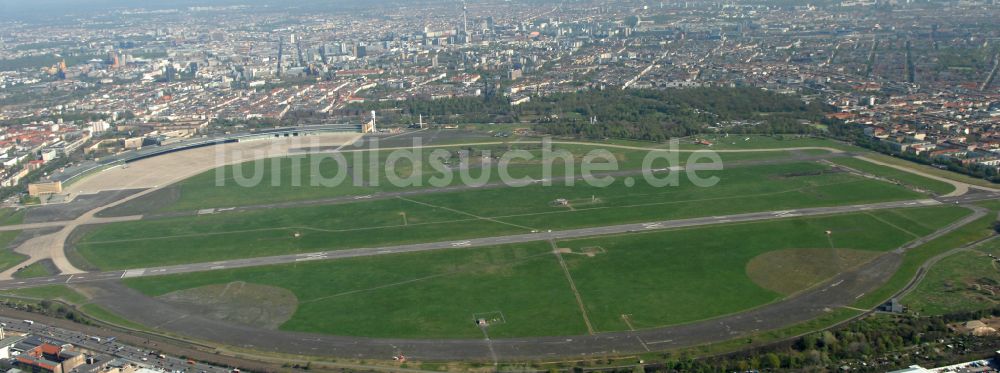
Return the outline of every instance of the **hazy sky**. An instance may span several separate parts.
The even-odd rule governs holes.
[[[182,8],[192,6],[221,5],[268,5],[272,7],[305,7],[314,8],[318,6],[331,9],[336,8],[364,6],[383,1],[359,0],[295,0],[291,1],[273,0],[0,0],[0,18],[11,19],[42,20],[61,17],[68,14],[99,13],[114,9],[132,8],[161,9]]]

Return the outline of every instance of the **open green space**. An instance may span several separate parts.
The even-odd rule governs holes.
[[[907,251],[903,258],[903,262],[900,267],[887,283],[877,290],[862,297],[854,305],[860,308],[872,308],[887,300],[896,293],[902,290],[914,277],[921,266],[933,257],[953,249],[959,248],[994,235],[994,224],[997,220],[997,213],[1000,209],[1000,201],[987,201],[978,204],[991,210],[987,215],[937,238]]]
[[[632,326],[642,328],[700,320],[712,315],[723,315],[780,299],[782,295],[755,285],[746,272],[746,265],[758,255],[779,250],[807,248],[832,248],[884,252],[898,247],[913,239],[910,235],[867,214],[849,214],[812,218],[731,225],[560,242],[560,247],[602,247],[608,254],[593,256],[565,256],[596,328],[603,331],[624,329],[626,325],[621,315],[628,315]],[[952,217],[968,213],[967,209],[952,207],[935,207],[912,210],[936,210]],[[943,218],[927,223],[943,226],[952,220]],[[836,253],[830,249],[828,265],[835,264]],[[637,289],[638,293],[622,291],[625,288]],[[897,210],[905,215],[910,210]]]
[[[88,262],[79,265],[104,269],[133,268],[325,250],[451,240],[529,232],[533,230],[563,229],[785,209],[916,199],[925,197],[902,187],[841,172],[831,172],[828,166],[817,163],[791,163],[787,164],[736,167],[719,171],[698,171],[698,177],[719,176],[719,183],[711,187],[698,187],[682,174],[677,187],[657,187],[641,181],[630,187],[621,180],[605,188],[585,184],[494,188],[418,195],[398,199],[365,201],[334,205],[246,211],[109,224],[98,227],[76,243],[75,250]]]
[[[961,311],[970,311],[994,307],[1000,300],[997,294],[1000,290],[1000,269],[997,262],[980,251],[962,251],[941,260],[931,267],[926,275],[914,291],[901,300],[911,311],[923,315],[938,315]]]
[[[805,290],[839,273],[864,264],[878,256],[879,252],[873,251],[827,248],[813,248],[811,249],[792,249],[771,251],[760,255],[750,260],[747,265],[746,272],[753,282],[765,289],[771,290],[780,294],[789,295]]]
[[[953,185],[940,181],[931,179],[918,175],[893,168],[875,164],[860,159],[854,158],[840,157],[842,158],[831,159],[831,162],[852,168],[860,171],[877,175],[925,190],[931,191],[939,195],[943,195],[951,192],[955,189]]]
[[[42,261],[38,261],[27,266],[13,273],[13,277],[18,278],[31,278],[44,277],[51,276],[57,274],[51,270],[50,265],[47,265]]]
[[[127,284],[155,297],[174,291],[208,285],[241,281],[287,288],[294,292],[299,301],[295,315],[281,327],[288,330],[388,337],[482,337],[482,333],[474,324],[476,314],[501,315],[505,323],[495,322],[488,332],[495,337],[542,335],[574,335],[584,333],[586,329],[572,295],[548,243],[538,242],[504,247],[397,255],[392,257],[369,257],[325,262],[219,271],[155,278],[127,280]]]
[[[816,147],[830,148],[844,150],[858,150],[859,148],[828,139],[801,135],[778,135],[768,136],[764,135],[714,134],[706,134],[685,139],[681,146],[682,149],[740,150]],[[694,139],[705,140],[712,143],[711,147],[692,143]]]
[[[371,151],[347,148],[340,154],[343,158],[340,162],[328,155],[317,154],[252,161],[207,171],[173,185],[169,193],[157,193],[125,204],[118,210],[129,210],[128,206],[145,206],[155,211],[188,211],[214,207],[226,207],[267,203],[310,200],[350,195],[360,195],[414,188],[430,188],[434,185],[462,185],[461,173],[467,173],[471,179],[484,182],[497,182],[501,180],[498,169],[502,155],[529,154],[533,159],[511,158],[506,169],[511,177],[541,179],[543,175],[541,145],[535,140],[521,143],[502,143],[479,145],[454,145],[413,150],[415,158],[421,159],[417,186],[393,186],[385,169],[389,156],[394,150]],[[554,178],[567,175],[563,155],[573,163],[573,175],[581,176],[581,162],[585,155],[600,151],[614,158],[619,170],[640,170],[647,155],[662,155],[667,153],[661,149],[632,149],[613,144],[553,144],[551,151],[556,155],[551,174]],[[777,149],[772,151],[717,153],[724,163],[788,159],[791,153]],[[394,174],[404,178],[412,175],[417,168],[406,159],[395,163]],[[441,159],[434,152],[451,155],[444,169],[434,169],[429,158]],[[679,159],[668,165],[679,166],[686,164],[692,153],[690,149],[677,153]],[[468,151],[471,156],[468,168],[459,164],[458,151]],[[335,180],[338,176],[343,178],[331,184],[315,185],[314,180]],[[655,163],[655,167],[666,167],[668,163],[661,161]],[[431,185],[444,177],[449,177],[450,181]],[[236,180],[260,180],[256,182],[241,183]],[[597,159],[592,163],[604,163],[604,159]],[[149,199],[160,199],[155,203],[150,203]]]
[[[587,331],[581,311],[558,259],[547,241],[488,248],[459,249],[381,256],[126,279],[124,283],[150,296],[164,296],[177,291],[240,281],[289,289],[298,300],[298,309],[280,329],[357,336],[387,337],[482,338],[482,332],[473,322],[474,318],[490,319],[489,336],[498,337],[583,334]],[[881,253],[895,248],[913,239],[909,234],[874,217],[890,212],[881,211],[870,214],[861,213],[790,219],[564,241],[556,243],[595,330],[601,332],[645,328],[688,322],[724,315],[779,300],[785,296],[757,285],[747,276],[746,267],[753,258],[772,251],[805,248],[835,248]],[[894,210],[907,217],[927,216],[926,225],[936,229],[969,212],[955,205]]]
[[[13,267],[27,259],[27,256],[13,251],[13,249],[9,247],[11,243],[18,235],[21,231],[6,231],[4,232],[0,232],[0,271],[3,271]]]
[[[143,325],[124,318],[94,303],[82,304],[78,309],[90,318],[106,323],[130,329],[149,332],[152,331],[149,327]]]
[[[50,285],[38,287],[7,290],[0,292],[0,295],[4,295],[18,297],[45,300],[61,300],[71,304],[80,305],[87,302],[87,298],[78,292],[64,285]]]
[[[994,189],[1000,189],[1000,186],[984,179],[973,177],[956,172],[950,171],[892,156],[874,152],[868,152],[863,156],[879,161],[912,169],[932,175],[965,183],[972,185],[976,185]]]
[[[25,209],[4,208],[0,208],[0,225],[14,225],[23,223],[24,216],[27,210]]]

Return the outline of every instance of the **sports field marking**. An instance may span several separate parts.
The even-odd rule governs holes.
[[[590,320],[581,296],[577,288],[566,263],[562,257],[559,249],[554,240],[548,240],[552,248],[552,252],[556,257],[562,269],[574,295],[589,333],[591,335],[596,333]]]

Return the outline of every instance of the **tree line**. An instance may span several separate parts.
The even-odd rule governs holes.
[[[749,349],[722,356],[701,358],[686,354],[663,353],[660,358],[664,362],[643,367],[645,372],[694,372],[805,371],[825,372],[834,371],[873,372],[884,372],[918,364],[928,367],[940,366],[991,357],[1000,345],[1000,340],[994,336],[975,336],[958,333],[950,328],[949,324],[990,317],[1000,316],[1000,307],[977,311],[966,311],[931,317],[918,317],[907,315],[872,315],[831,330],[812,333],[788,342],[760,348]]]
[[[807,103],[793,95],[786,95],[751,87],[731,88],[696,88],[657,90],[638,89],[630,90],[589,90],[532,97],[529,102],[513,106],[505,97],[463,97],[436,99],[412,99],[401,101],[370,102],[350,105],[344,111],[362,113],[374,110],[378,112],[382,123],[404,125],[416,122],[421,114],[426,123],[530,123],[535,131],[554,135],[587,138],[618,138],[656,141],[708,132],[749,133],[773,134],[778,133],[801,134],[818,132],[810,123],[822,122],[830,108],[819,102]]]

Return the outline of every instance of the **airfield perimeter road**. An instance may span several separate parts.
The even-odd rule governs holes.
[[[688,346],[731,339],[757,331],[774,329],[813,319],[841,307],[846,307],[865,294],[883,285],[899,266],[906,250],[984,216],[985,209],[971,206],[975,213],[926,237],[921,238],[855,269],[839,274],[825,283],[787,299],[740,313],[694,323],[638,331],[600,333],[587,336],[461,340],[381,339],[335,336],[261,329],[257,327],[224,322],[180,309],[158,299],[145,296],[117,281],[123,278],[218,270],[254,266],[447,249],[458,249],[547,240],[557,240],[718,224],[736,223],[855,212],[859,211],[966,203],[1000,198],[1000,192],[965,189],[963,195],[862,205],[825,207],[751,213],[533,233],[455,241],[329,251],[160,267],[101,272],[75,273],[41,278],[1,280],[0,290],[56,284],[71,284],[91,295],[94,302],[130,320],[197,341],[209,341],[243,348],[299,354],[385,359],[401,353],[413,358],[427,360],[515,360],[631,353]],[[102,221],[93,215],[101,209],[93,209],[76,221],[53,222],[46,226],[79,225]],[[385,195],[345,197],[345,200],[393,197]],[[118,201],[114,205],[150,192],[152,188]],[[138,218],[133,215],[118,218],[128,220]],[[262,205],[245,209],[276,207]],[[800,154],[799,159],[814,158]],[[848,153],[835,156],[853,156]],[[775,151],[794,149],[769,149]]]
[[[785,300],[742,313],[689,324],[629,332],[615,332],[569,337],[522,338],[491,340],[434,340],[358,338],[277,331],[219,321],[192,314],[154,298],[147,297],[114,280],[122,278],[213,270],[253,266],[454,248],[464,248],[511,243],[657,230],[713,224],[735,223],[882,209],[942,205],[942,201],[928,199],[861,205],[801,209],[610,226],[479,239],[290,255],[154,268],[79,274],[0,282],[0,290],[54,284],[74,284],[85,287],[96,303],[135,322],[195,339],[266,351],[385,359],[399,353],[421,359],[463,359],[489,361],[495,356],[503,360],[629,353],[688,346],[729,339],[752,332],[777,328],[808,320],[848,305],[861,296],[884,283],[898,268],[904,250],[962,226],[985,215],[985,209],[974,207],[975,213],[951,225],[851,271],[843,273],[814,289]],[[997,198],[994,194],[983,193],[962,198],[988,199]]]
[[[522,338],[441,340],[433,339],[387,339],[335,336],[261,329],[257,327],[217,321],[181,309],[155,298],[145,296],[117,281],[97,281],[79,285],[89,294],[93,294],[95,303],[136,322],[199,340],[207,340],[244,348],[285,353],[383,359],[400,354],[419,360],[460,360],[497,361],[595,356],[634,353],[683,347],[731,339],[758,331],[775,329],[816,318],[839,308],[847,307],[868,292],[878,288],[890,278],[901,263],[903,253],[891,251],[862,266],[840,274],[820,285],[787,299],[740,313],[693,323],[627,332],[610,332],[579,336]],[[985,216],[988,210],[975,206],[974,213],[920,240],[925,242]]]

